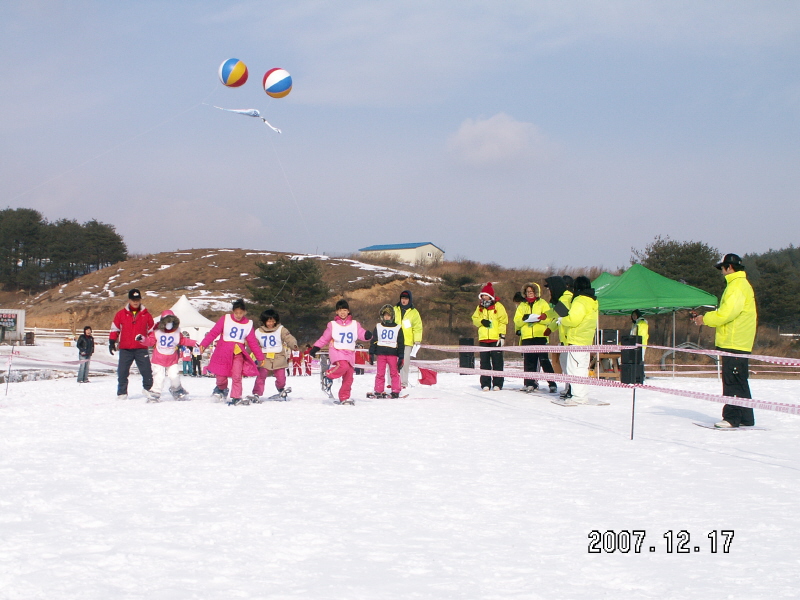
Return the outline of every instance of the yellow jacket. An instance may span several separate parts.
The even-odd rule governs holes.
[[[720,348],[751,352],[756,334],[757,314],[753,289],[747,278],[745,271],[738,271],[725,276],[727,284],[720,301],[720,305],[717,310],[706,313],[702,318],[705,325],[716,328],[715,345]]]
[[[573,298],[571,304],[569,314],[561,319],[561,325],[568,327],[568,345],[592,345],[594,341],[597,326],[598,316],[598,303],[596,299],[583,295],[578,295]]]
[[[645,347],[647,346],[649,339],[649,325],[647,321],[643,318],[638,318],[633,324],[630,334],[640,336],[642,339],[642,346]]]
[[[479,341],[494,341],[498,340],[500,335],[505,335],[508,322],[508,316],[505,308],[500,302],[496,302],[488,309],[478,306],[472,316],[473,323],[478,329],[478,335]],[[490,328],[484,327],[480,322],[487,318],[490,322]]]
[[[397,304],[394,308],[394,322],[400,324],[403,330],[404,340],[406,346],[411,346],[422,343],[423,326],[421,318],[416,308],[411,307],[406,309],[405,314],[401,316],[401,307]]]
[[[559,337],[559,341],[563,344],[568,344],[569,326],[564,325],[563,321],[558,325]],[[571,309],[572,300],[574,295],[572,291],[567,290],[561,295],[560,299],[556,301],[556,305],[559,301],[565,305],[567,309]],[[547,312],[548,318],[555,322],[559,317],[554,308]]]
[[[535,337],[546,337],[545,330],[549,328],[553,321],[551,314],[550,316],[551,309],[550,305],[545,299],[539,298],[532,304],[526,301],[519,304],[515,313],[514,320],[515,330],[520,331],[520,339],[523,340]],[[529,314],[545,314],[547,318],[536,323],[528,323],[523,320]]]

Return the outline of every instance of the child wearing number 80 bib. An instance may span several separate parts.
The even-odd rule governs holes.
[[[167,310],[162,313],[156,328],[149,334],[144,343],[149,347],[155,347],[153,353],[151,362],[153,367],[153,385],[151,389],[150,401],[159,401],[165,377],[170,380],[170,391],[175,399],[184,399],[188,393],[182,386],[178,367],[180,346],[195,346],[196,342],[181,334],[179,329],[180,323],[179,319],[171,310]]]
[[[395,312],[393,306],[387,304],[380,308],[380,321],[374,330],[369,352],[369,363],[374,364],[377,355],[377,369],[373,397],[385,397],[385,377],[387,366],[389,370],[391,386],[391,398],[398,398],[401,390],[401,381],[399,371],[403,365],[405,345],[403,327],[395,321]]]
[[[256,337],[265,355],[264,364],[258,368],[258,374],[253,390],[253,395],[249,397],[251,401],[258,402],[264,393],[265,381],[270,374],[274,375],[277,392],[281,393],[284,389],[286,384],[286,370],[288,363],[284,350],[285,346],[294,351],[299,351],[296,340],[284,326],[280,325],[280,318],[278,312],[272,309],[266,309],[260,316],[261,326],[256,332]]]
[[[246,317],[247,312],[244,300],[238,299],[232,303],[232,313],[226,315],[219,320],[204,338],[200,345],[202,351],[219,337],[207,368],[207,370],[216,376],[216,386],[212,394],[221,401],[228,393],[227,385],[229,376],[232,381],[230,395],[232,404],[238,404],[242,399],[242,376],[258,376],[257,366],[247,350],[249,348],[259,362],[264,361],[264,355],[256,338],[253,322]]]
[[[315,342],[310,354],[313,358],[321,348],[328,345],[331,368],[324,374],[331,380],[341,378],[342,382],[338,396],[340,402],[349,401],[354,375],[356,341],[369,341],[372,337],[372,333],[366,330],[356,321],[351,317],[348,302],[342,299],[336,303],[336,318],[329,323],[323,335]]]

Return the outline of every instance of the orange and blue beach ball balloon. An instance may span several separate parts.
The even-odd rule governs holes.
[[[265,73],[263,80],[263,86],[265,91],[270,97],[277,98],[282,98],[286,96],[291,92],[292,86],[292,79],[289,73],[285,70],[281,68],[273,68]]]
[[[248,78],[248,71],[246,66],[240,59],[232,58],[223,62],[219,68],[219,77],[221,82],[228,87],[238,87],[244,84]]]

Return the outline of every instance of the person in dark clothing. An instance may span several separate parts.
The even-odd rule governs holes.
[[[89,326],[85,326],[82,335],[80,335],[77,341],[77,347],[79,351],[79,359],[82,361],[78,368],[77,383],[89,383],[88,375],[90,359],[94,351],[94,339],[92,333],[92,328]]]

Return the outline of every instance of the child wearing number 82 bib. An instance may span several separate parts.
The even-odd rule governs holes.
[[[313,358],[322,347],[328,345],[331,368],[324,374],[331,380],[341,378],[342,382],[338,395],[340,403],[349,400],[354,376],[355,350],[357,340],[368,341],[372,338],[372,333],[366,330],[356,321],[351,317],[348,302],[342,299],[336,303],[336,318],[328,324],[324,334],[315,342],[310,354]]]
[[[265,381],[270,374],[274,375],[277,392],[282,392],[286,384],[286,370],[288,363],[283,347],[299,352],[297,341],[284,326],[280,325],[280,316],[274,309],[266,309],[260,316],[261,326],[256,332],[256,337],[265,356],[263,365],[258,368],[258,374],[253,390],[253,395],[250,399],[257,402],[264,393]]]
[[[219,337],[207,369],[216,376],[216,385],[213,395],[221,399],[227,396],[227,386],[229,376],[232,381],[230,392],[231,403],[236,404],[242,400],[242,376],[258,376],[257,366],[247,349],[253,353],[259,362],[264,361],[264,355],[256,338],[253,322],[246,317],[247,312],[244,300],[238,299],[232,303],[232,312],[219,319],[202,341],[200,345],[202,351]]]
[[[188,394],[182,386],[178,366],[178,361],[180,347],[194,346],[195,342],[179,332],[180,320],[171,310],[167,310],[162,313],[156,328],[149,335],[144,342],[149,347],[155,346],[152,359],[154,383],[151,389],[150,400],[159,401],[165,377],[170,380],[170,391],[175,399],[182,399]]]

